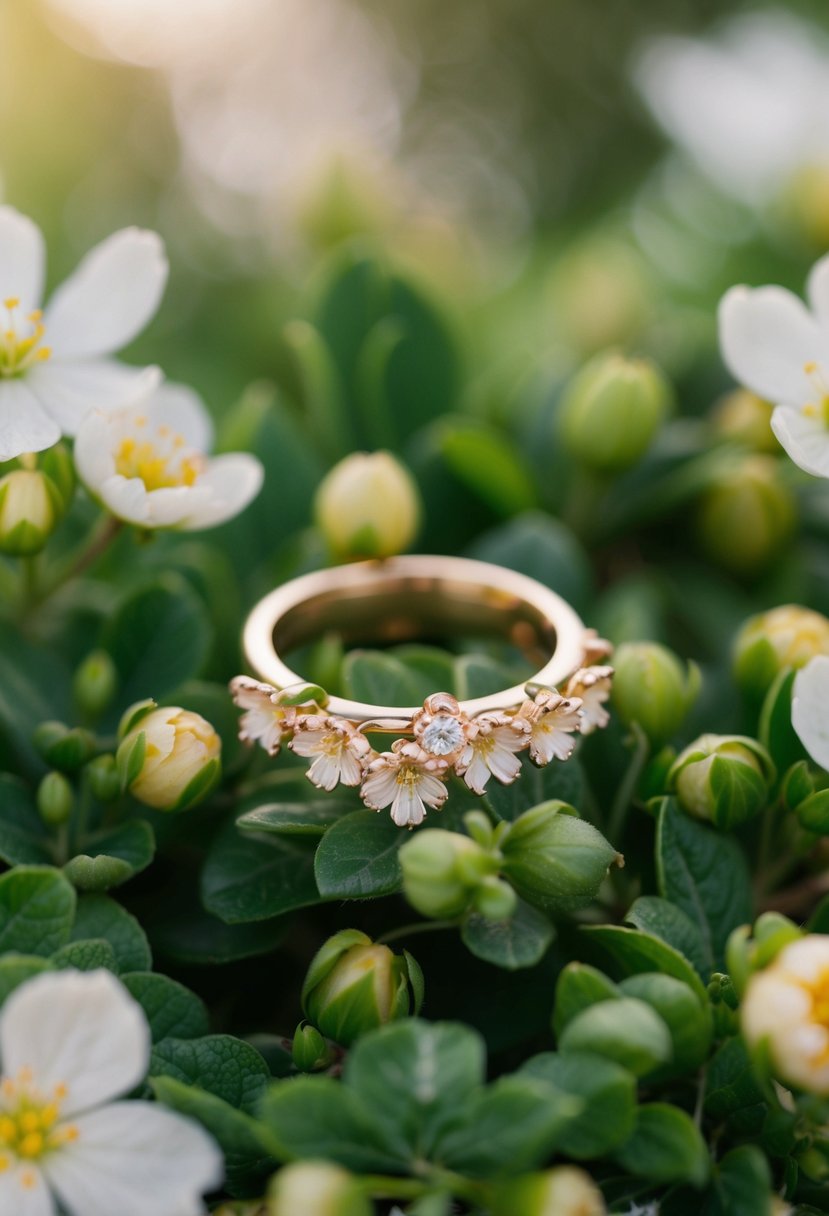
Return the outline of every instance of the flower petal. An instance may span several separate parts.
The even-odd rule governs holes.
[[[214,429],[210,415],[200,396],[188,386],[166,381],[159,385],[147,403],[145,412],[153,425],[165,425],[185,439],[187,446],[203,453],[208,452],[212,446]]]
[[[58,1085],[66,1086],[68,1092],[60,1113],[71,1116],[130,1090],[145,1076],[149,1060],[150,1038],[148,1025],[142,1010],[113,975],[105,970],[82,973],[68,970],[39,976],[18,987],[6,1002],[0,1014],[0,1056],[5,1074],[14,1076],[23,1068],[31,1068],[37,1088],[50,1093]]]
[[[181,525],[184,530],[193,531],[213,527],[239,514],[260,491],[264,478],[264,468],[257,458],[246,453],[233,453],[216,457],[210,460],[204,473],[199,476],[196,489],[209,492],[209,497],[197,506],[193,499],[193,507]]]
[[[403,783],[398,788],[398,792],[391,805],[391,817],[396,826],[417,826],[423,822],[426,812],[423,800],[414,786],[408,783]]]
[[[801,410],[779,406],[772,412],[771,427],[779,442],[796,465],[814,476],[829,477],[829,430],[821,419],[804,415]]]
[[[829,682],[829,656],[816,656],[795,676],[792,704],[792,726],[810,756],[821,768],[829,771]]]
[[[160,382],[162,372],[156,367],[136,368],[112,360],[64,361],[53,359],[36,367],[26,375],[26,383],[36,395],[42,406],[57,423],[65,435],[74,437],[89,413],[97,409],[108,411],[128,407],[154,390]]]
[[[77,1139],[45,1160],[44,1169],[62,1204],[75,1216],[196,1216],[204,1211],[201,1195],[219,1185],[223,1175],[222,1156],[213,1140],[196,1124],[155,1104],[140,1101],[114,1103],[76,1119]]]
[[[807,293],[812,309],[823,326],[829,330],[829,255],[825,255],[815,263],[810,272],[807,285]]]
[[[42,234],[34,222],[10,206],[0,206],[0,302],[10,298],[19,298],[23,312],[31,311],[39,306],[42,296],[45,265],[45,249]]]
[[[49,1187],[40,1170],[30,1165],[17,1165],[0,1173],[0,1213],[16,1216],[55,1216],[55,1204]]]
[[[722,354],[729,369],[742,384],[776,404],[803,405],[815,397],[815,386],[805,367],[814,362],[829,370],[829,335],[824,332],[802,302],[792,293],[780,287],[769,286],[753,290],[743,287],[736,287],[727,292],[719,306],[719,329]]]
[[[167,280],[168,266],[161,238],[153,232],[130,228],[115,233],[88,253],[74,273],[52,296],[45,314],[46,333],[50,346],[59,356],[84,357],[103,355],[120,349],[140,332],[157,310]]]
[[[26,452],[36,452],[53,446],[61,437],[60,427],[41,407],[28,385],[19,379],[0,380],[0,461],[10,460]]]

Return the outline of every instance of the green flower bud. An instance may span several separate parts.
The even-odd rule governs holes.
[[[741,688],[752,697],[761,698],[781,671],[788,668],[801,669],[816,655],[829,655],[829,619],[821,614],[798,605],[791,604],[782,606],[749,618],[743,625],[737,637],[734,650],[734,674]]]
[[[36,797],[37,808],[44,822],[52,826],[58,826],[68,821],[74,805],[74,796],[71,784],[62,773],[54,771],[47,774],[39,784]]]
[[[30,556],[42,550],[59,521],[64,502],[51,479],[38,470],[16,469],[0,478],[0,551],[15,556]]]
[[[772,454],[779,452],[779,444],[771,428],[770,422],[774,406],[747,389],[739,388],[729,393],[717,402],[712,413],[712,421],[717,434],[726,439],[735,441],[759,453]]]
[[[714,561],[735,574],[749,576],[759,573],[778,555],[792,534],[796,521],[795,497],[781,479],[779,461],[769,456],[751,455],[745,457],[717,483],[709,487],[701,499],[697,519],[697,529],[703,549]]]
[[[75,671],[73,681],[73,692],[76,703],[81,712],[94,719],[98,718],[110,705],[118,687],[118,673],[111,656],[105,650],[95,650],[88,655]]]
[[[506,882],[494,876],[485,879],[474,891],[473,905],[476,912],[489,921],[499,922],[511,919],[517,907],[517,897],[513,888]]]
[[[398,854],[403,876],[403,891],[410,904],[424,916],[442,919],[461,915],[469,906],[476,887],[484,877],[497,871],[497,864],[481,846],[467,836],[441,829],[424,829],[410,837],[403,845]]]
[[[757,918],[753,927],[746,925],[740,926],[730,934],[726,947],[726,961],[729,973],[738,994],[742,997],[751,974],[768,966],[787,945],[803,937],[803,931],[791,920],[777,912],[767,912]]]
[[[528,902],[548,911],[569,913],[587,905],[596,895],[612,864],[623,864],[623,859],[595,827],[579,818],[574,809],[559,801],[551,801],[527,811],[512,824],[501,840],[502,871],[520,896]]]
[[[619,472],[635,464],[649,448],[670,409],[672,398],[671,388],[657,367],[646,360],[634,360],[615,353],[605,353],[591,360],[568,384],[561,406],[562,441],[572,456],[586,467],[601,472]]]
[[[295,1033],[292,1046],[292,1057],[294,1064],[299,1071],[310,1072],[327,1066],[334,1056],[331,1049],[317,1029],[311,1026],[300,1024]]]
[[[118,748],[116,759],[123,788],[128,788],[136,799],[146,805],[162,811],[180,811],[194,805],[206,796],[218,781],[221,770],[221,742],[214,728],[199,714],[176,707],[143,710],[139,715],[132,713],[131,720],[135,723],[125,734]]]
[[[742,736],[723,736],[708,734],[700,737],[681,752],[668,773],[669,787],[675,791],[679,803],[687,813],[697,818],[711,821],[721,828],[730,828],[756,814],[766,806],[770,783],[774,777],[774,767],[768,753],[756,740]]]
[[[412,476],[390,452],[353,453],[337,464],[327,475],[318,488],[314,503],[317,523],[333,553],[341,560],[388,557],[402,552],[410,545],[417,531],[421,512],[420,496]]]
[[[95,798],[104,803],[112,802],[118,797],[121,791],[121,781],[115,758],[112,754],[105,754],[95,758],[87,765],[85,770],[89,783],[90,790]]]
[[[676,733],[698,694],[700,683],[699,670],[694,663],[683,664],[667,647],[651,642],[635,642],[622,644],[613,656],[615,673],[611,697],[613,705],[622,721],[628,725],[637,722],[654,747],[659,747]]]
[[[606,1216],[607,1210],[601,1193],[587,1173],[577,1167],[567,1165],[555,1167],[543,1173],[527,1174],[500,1186],[497,1192],[494,1207],[494,1216]]]
[[[97,746],[94,736],[88,731],[82,728],[69,728],[62,723],[49,721],[39,724],[33,735],[34,746],[50,766],[67,772],[74,772],[87,762],[94,756]]]
[[[372,1205],[356,1178],[341,1167],[328,1162],[307,1160],[284,1166],[274,1177],[268,1192],[268,1216],[372,1216]]]
[[[386,946],[373,943],[369,937],[357,930],[343,930],[328,939],[311,962],[302,991],[302,1004],[306,1016],[328,1039],[347,1047],[364,1033],[390,1021],[407,1016],[411,1009],[416,1013],[422,998],[422,972],[410,954],[396,955]]]

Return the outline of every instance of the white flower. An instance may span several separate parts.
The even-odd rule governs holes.
[[[581,714],[580,731],[584,736],[606,726],[610,720],[610,716],[603,704],[609,699],[613,674],[613,668],[609,666],[593,666],[580,669],[571,676],[566,686],[565,697],[572,699],[580,699],[581,703],[580,710]]]
[[[371,745],[364,735],[347,720],[323,715],[302,715],[297,719],[294,736],[289,745],[291,750],[302,757],[315,757],[305,776],[318,788],[330,791],[339,783],[349,786],[356,786],[361,783],[365,761],[372,753]]]
[[[531,724],[525,719],[502,712],[483,713],[473,720],[474,732],[470,736],[455,766],[455,770],[464,780],[468,788],[477,794],[483,794],[490,777],[494,776],[503,784],[512,784],[521,773],[521,763],[516,753],[523,750],[529,745]]]
[[[364,782],[360,791],[363,801],[370,809],[381,810],[390,805],[392,819],[399,826],[413,827],[423,822],[427,808],[440,809],[449,793],[442,779],[446,772],[446,764],[427,753],[414,742],[398,738],[392,746],[392,750],[381,754],[368,765]]]
[[[771,201],[803,169],[825,165],[829,159],[829,45],[819,29],[782,12],[765,11],[738,16],[722,25],[716,37],[709,39],[668,36],[650,40],[635,65],[635,80],[641,93],[665,131],[722,191],[750,205]]]
[[[192,389],[165,383],[128,409],[106,413],[95,411],[88,415],[79,431],[75,445],[75,461],[79,476],[93,496],[99,499],[114,516],[145,529],[172,528],[188,531],[210,528],[240,513],[260,490],[263,478],[262,464],[253,456],[243,452],[208,458],[205,453],[210,444],[212,427],[205,407]]]
[[[201,1127],[151,1102],[113,1100],[134,1088],[146,1075],[150,1053],[149,1029],[142,1009],[107,970],[84,973],[69,970],[41,975],[23,984],[8,998],[0,1014],[0,1211],[6,1216],[55,1216],[57,1202],[71,1216],[193,1216],[204,1211],[201,1194],[216,1187],[222,1178],[222,1155]]]
[[[297,715],[296,707],[277,704],[274,699],[278,691],[268,684],[261,683],[245,676],[237,676],[231,681],[230,690],[235,704],[246,711],[241,717],[239,725],[239,739],[247,743],[259,743],[271,757],[278,755],[283,737],[293,729]]]
[[[45,262],[44,241],[36,224],[9,206],[0,206],[0,462],[54,445],[63,434],[73,436],[90,408],[110,409],[128,405],[161,378],[156,368],[141,369],[120,364],[107,357],[131,341],[145,326],[157,309],[166,282],[168,267],[161,240],[156,234],[132,228],[119,231],[94,248],[41,312]]]
[[[829,1096],[829,935],[813,934],[787,945],[766,969],[754,975],[749,982],[741,1007],[741,1025],[746,1040],[753,1046],[765,1041],[776,1073],[787,1083],[813,1093]]]
[[[817,262],[810,273],[807,289],[811,310],[794,294],[779,286],[732,288],[721,301],[719,312],[720,342],[724,360],[738,381],[776,405],[770,424],[776,436],[795,464],[816,476],[829,476],[829,256]]]
[[[531,758],[539,765],[546,765],[554,758],[565,762],[571,755],[576,744],[572,736],[581,729],[581,701],[577,699],[567,699],[552,691],[541,690],[532,701],[523,703],[518,715],[530,723],[530,735],[529,750]]]
[[[829,656],[820,655],[813,658],[796,675],[793,687],[792,708],[792,725],[808,754],[822,768],[829,771]]]

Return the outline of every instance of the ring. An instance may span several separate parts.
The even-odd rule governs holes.
[[[601,663],[611,655],[611,645],[586,628],[565,599],[531,578],[488,563],[453,557],[419,555],[346,565],[301,576],[267,595],[250,613],[242,636],[246,658],[259,680],[240,675],[231,682],[231,695],[242,710],[240,739],[259,744],[274,757],[284,742],[295,754],[311,761],[307,776],[316,787],[330,791],[339,784],[358,787],[365,806],[379,811],[388,808],[396,825],[410,827],[421,824],[428,808],[439,810],[448,796],[447,782],[453,773],[474,793],[483,795],[490,778],[509,785],[520,776],[522,751],[537,765],[568,759],[575,747],[574,737],[606,725],[612,668]],[[520,649],[539,668],[527,682],[489,695],[459,702],[450,692],[434,692],[419,706],[379,706],[327,695],[289,667],[281,655],[334,629],[350,644],[397,643],[435,635],[435,631],[498,635]],[[376,751],[371,736],[398,735],[388,750]]]

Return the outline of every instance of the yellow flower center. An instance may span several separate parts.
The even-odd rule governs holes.
[[[23,1068],[15,1078],[4,1078],[0,1084],[0,1175],[19,1162],[36,1162],[50,1152],[78,1138],[78,1128],[70,1124],[60,1124],[61,1105],[67,1095],[66,1085],[56,1085],[50,1097],[46,1096],[34,1087],[30,1070]],[[21,1174],[21,1183],[26,1186],[27,1173]],[[32,1175],[30,1185],[34,1185],[36,1176]]]
[[[175,433],[168,426],[160,425],[154,432],[144,433],[147,423],[146,418],[140,417],[134,421],[140,434],[125,437],[119,444],[115,454],[116,472],[126,478],[141,480],[148,491],[160,489],[194,485],[204,468],[205,461],[202,456],[187,449],[184,437]]]
[[[826,381],[819,366],[816,362],[806,362],[803,370],[814,386],[816,401],[808,403],[802,407],[802,412],[805,416],[817,419],[829,427],[829,386]]]
[[[35,363],[49,360],[51,353],[50,347],[41,344],[45,333],[41,310],[36,310],[23,317],[20,308],[20,300],[16,297],[9,297],[2,302],[6,313],[6,322],[0,338],[0,377],[7,378],[20,376]]]
[[[419,781],[423,774],[419,768],[412,764],[404,764],[398,770],[396,774],[396,781],[399,786],[405,786],[411,789],[416,789]]]
[[[824,968],[814,983],[809,984],[807,990],[812,1001],[811,1017],[813,1021],[829,1029],[829,968]]]

